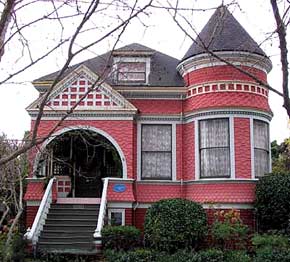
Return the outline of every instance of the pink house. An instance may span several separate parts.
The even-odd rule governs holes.
[[[39,127],[38,137],[46,136],[71,107],[78,103],[74,111],[41,146],[30,151],[30,159],[33,164],[25,198],[26,202],[27,238],[31,240],[33,245],[45,250],[63,252],[95,252],[101,244],[101,230],[104,224],[133,225],[142,229],[145,213],[152,203],[165,198],[184,198],[201,203],[208,213],[208,220],[212,219],[212,209],[239,209],[244,222],[254,227],[253,203],[255,196],[255,185],[259,177],[270,171],[269,123],[272,117],[268,102],[268,89],[260,85],[252,78],[239,70],[240,68],[265,82],[272,65],[267,56],[225,7],[220,7],[215,12],[183,58],[179,60],[140,44],[131,44],[71,67],[51,93]],[[36,89],[43,95],[58,73],[53,73],[32,82]],[[31,125],[34,125],[42,95],[26,109],[31,117]]]

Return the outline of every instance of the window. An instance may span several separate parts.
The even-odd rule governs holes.
[[[230,166],[230,150],[229,127],[229,119],[222,118],[220,119],[215,119],[203,120],[199,121],[199,142],[200,164],[200,178],[217,178],[230,177],[231,173]]]
[[[253,125],[254,131],[253,129],[254,137],[254,159],[255,173],[255,177],[260,177],[269,172],[269,128],[267,123],[263,121],[258,120],[254,120]]]
[[[144,62],[122,62],[118,64],[117,77],[117,82],[122,82],[145,83],[146,81],[146,63]]]
[[[142,125],[142,135],[141,156],[142,160],[141,169],[141,175],[142,179],[156,179],[167,180],[172,178],[172,125]]]
[[[125,210],[121,209],[113,209],[109,210],[109,225],[116,226],[121,226],[125,225]]]

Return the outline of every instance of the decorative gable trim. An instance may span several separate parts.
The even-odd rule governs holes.
[[[101,80],[98,79],[101,78],[84,65],[78,66],[78,68],[68,75],[57,84],[49,97],[47,105],[45,108],[45,111],[66,111],[74,104],[68,104],[68,103],[64,106],[59,103],[51,104],[51,101],[56,98],[58,99],[64,91],[69,89],[77,81],[81,78],[84,78],[87,84],[83,89],[87,88],[97,82],[96,86],[98,86],[95,90],[88,94],[88,96],[84,99],[88,99],[89,96],[97,96],[98,94],[106,97],[107,101],[98,106],[94,103],[86,104],[86,106],[81,106],[81,103],[76,109],[76,111],[89,110],[112,111],[131,111],[136,112],[137,110],[134,105],[133,105],[120,94],[109,85]],[[39,98],[26,109],[29,113],[33,111],[38,111],[37,107],[41,101],[42,97]],[[75,102],[80,99],[79,95]],[[82,94],[85,94],[84,90]]]

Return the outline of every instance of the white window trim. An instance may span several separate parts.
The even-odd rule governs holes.
[[[234,143],[235,139],[234,132],[234,116],[230,115],[216,115],[212,116],[208,116],[196,118],[194,122],[195,138],[195,180],[226,180],[235,179],[235,147]],[[231,169],[229,178],[201,178],[200,175],[200,163],[199,142],[199,121],[202,120],[212,119],[216,119],[218,118],[224,118],[229,119],[229,126],[230,146],[229,144],[230,150],[230,165]]]
[[[122,213],[122,226],[125,226],[125,209],[108,209],[108,224],[111,225],[112,213]]]
[[[145,83],[137,83],[140,84],[148,84],[149,82],[150,69],[151,69],[150,57],[137,57],[131,56],[133,57],[114,57],[113,68],[113,73],[114,79],[116,79],[117,81],[118,65],[119,63],[128,62],[133,62],[131,63],[138,62],[142,62],[146,64],[145,69],[146,70],[145,75]],[[136,82],[132,81],[128,81],[128,83],[125,81],[121,83],[124,84],[136,85]]]
[[[142,124],[163,125],[171,125],[172,127],[172,155],[172,179],[164,180],[159,180],[162,181],[175,181],[177,180],[176,175],[176,123],[169,122],[165,121],[139,121],[137,124],[137,181],[145,181],[145,180],[142,180],[141,174],[142,172],[141,161],[142,147],[141,149],[142,131]],[[146,181],[154,181],[158,182],[157,181],[153,179],[152,180],[148,179],[146,179]]]
[[[269,143],[269,172],[272,172],[272,168],[271,153],[271,147],[270,128],[270,121],[264,118],[260,117],[250,117],[250,134],[251,152],[251,178],[254,179],[258,179],[255,175],[254,152],[254,120],[259,120],[267,123],[268,125]]]

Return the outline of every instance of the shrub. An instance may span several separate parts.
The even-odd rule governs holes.
[[[199,252],[198,251],[199,258],[201,262],[205,261],[208,262],[224,262],[224,255],[222,251],[217,249],[206,249],[208,250],[203,250]]]
[[[233,250],[225,252],[224,257],[224,261],[227,262],[251,262],[252,260],[248,254],[247,255],[246,251],[236,250]]]
[[[249,232],[248,226],[244,225],[241,220],[239,211],[235,210],[226,211],[220,210],[222,211],[215,212],[215,220],[211,228],[211,234],[217,245],[219,247],[223,249],[238,249],[245,248],[248,235],[248,230]]]
[[[105,260],[107,262],[151,262],[156,261],[155,255],[157,254],[153,252],[154,251],[143,249],[135,249],[137,250],[125,252],[123,251],[107,250],[104,252]]]
[[[136,228],[132,226],[107,226],[103,228],[102,233],[102,242],[104,249],[123,250],[128,250],[136,248],[136,247],[140,246],[141,242],[141,231]]]
[[[255,235],[252,239],[252,243],[255,249],[255,250],[268,249],[286,250],[290,247],[288,238],[284,236],[280,235],[269,235],[263,234],[265,235]]]
[[[260,178],[257,184],[256,189],[256,199],[255,206],[257,214],[259,225],[259,229],[263,231],[272,230],[286,230],[290,216],[290,174],[271,174],[264,177]]]
[[[173,252],[179,249],[189,248],[193,246],[196,247],[199,240],[203,238],[206,232],[206,214],[201,205],[185,199],[169,199],[165,200],[162,200],[153,204],[147,211],[145,218],[144,231],[145,242],[147,246],[163,251]]]
[[[290,260],[290,252],[286,250],[280,251],[282,250],[274,250],[266,248],[258,251],[255,258],[254,257],[254,262],[271,262],[275,261],[284,262],[289,262]]]
[[[157,256],[156,257],[156,262],[177,262],[175,261],[182,262],[202,262],[200,257],[198,253],[189,251],[190,250],[181,250],[171,255],[169,254],[162,254],[162,253]]]

